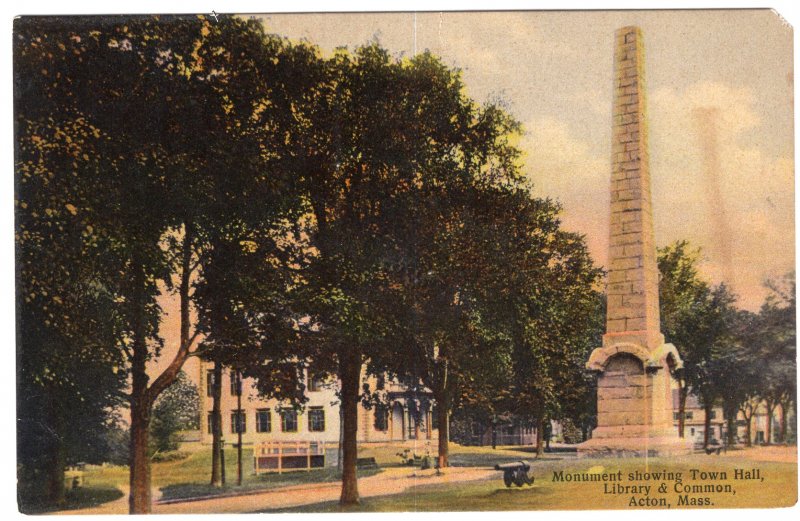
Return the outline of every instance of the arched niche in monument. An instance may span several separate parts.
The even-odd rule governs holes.
[[[643,375],[644,373],[644,365],[640,359],[632,354],[621,352],[611,357],[606,361],[605,368],[605,374],[608,376],[620,374],[628,376]]]

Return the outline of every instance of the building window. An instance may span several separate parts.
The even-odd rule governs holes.
[[[241,377],[239,373],[233,370],[230,375],[230,394],[233,396],[237,396],[241,395],[241,391],[242,387]]]
[[[212,412],[207,413],[207,428],[208,434],[213,434],[213,421],[214,417]]]
[[[311,407],[308,412],[309,432],[321,432],[325,431],[325,413],[322,407]]]
[[[375,431],[388,431],[388,409],[385,405],[377,404],[375,409]]]
[[[258,409],[256,413],[256,431],[261,433],[266,432],[271,432],[271,413],[269,409]]]
[[[684,415],[685,420],[692,420],[693,418],[693,412],[691,411],[686,411],[685,410]],[[679,420],[680,416],[680,412],[674,412],[674,420]]]
[[[297,411],[293,410],[282,410],[281,413],[281,428],[283,432],[297,432],[298,428]]]
[[[316,375],[312,375],[310,369],[308,372],[307,387],[308,392],[316,392],[321,391],[326,380],[320,376]]]
[[[716,419],[716,411],[712,409],[710,412],[709,417],[709,419],[713,420]]]
[[[238,432],[245,433],[246,431],[246,414],[243,410],[241,413],[235,411],[231,413],[231,433],[237,434]],[[240,430],[237,430],[237,426],[238,426]]]
[[[208,398],[213,396],[214,379],[214,371],[212,370],[207,370],[206,378],[207,394]]]

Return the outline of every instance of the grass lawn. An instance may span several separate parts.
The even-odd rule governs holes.
[[[531,448],[515,446],[501,446],[494,450],[487,446],[482,447],[474,446],[461,446],[451,442],[449,462],[451,466],[462,467],[493,467],[498,463],[505,463],[522,460],[533,461],[536,456],[535,451]],[[375,457],[379,467],[391,467],[402,466],[402,459],[396,454],[402,451],[402,447],[387,445],[360,445],[358,455],[360,457]],[[418,455],[424,455],[427,449],[435,460],[438,450],[435,442],[429,446],[421,442],[417,447],[410,450]],[[559,454],[546,454],[546,459],[561,459]]]
[[[740,457],[696,455],[670,459],[578,459],[571,455],[554,453],[537,460],[531,449],[516,447],[463,447],[451,443],[451,465],[483,468],[523,459],[532,464],[530,475],[535,478],[534,486],[505,488],[500,472],[490,480],[445,484],[422,485],[398,495],[362,498],[362,505],[351,511],[459,511],[622,509],[631,508],[631,498],[665,501],[652,506],[658,508],[689,508],[695,506],[718,508],[788,506],[797,502],[797,476],[796,463],[749,461],[746,451],[736,452]],[[252,476],[252,452],[246,448],[242,457],[245,467],[243,487],[236,487],[236,450],[229,448],[226,452],[226,472],[229,485],[222,489],[212,489],[208,484],[210,469],[210,449],[194,453],[185,460],[153,464],[153,485],[161,489],[164,499],[170,499],[258,490],[304,483],[338,481],[335,468]],[[93,467],[86,470],[84,488],[69,506],[85,506],[121,497],[118,488],[128,482],[127,467]],[[603,482],[554,481],[554,472],[572,473],[623,473],[622,485],[651,485],[650,494],[629,491],[606,493]],[[629,472],[662,471],[681,473],[683,485],[730,485],[730,491],[712,492],[675,491],[675,480],[628,481]],[[402,466],[401,459],[397,455],[403,448],[387,445],[364,445],[359,448],[359,457],[374,457],[381,468]],[[316,512],[337,512],[341,509],[334,503],[317,503],[287,511]],[[726,472],[725,478],[715,481],[692,479],[690,470]],[[734,480],[734,470],[758,468],[764,480]],[[704,505],[680,504],[680,497],[684,496],[708,503]],[[426,446],[421,444],[411,450],[420,455],[425,454]],[[366,477],[380,470],[359,471],[360,477]],[[664,481],[667,485],[666,491],[660,493],[657,488]],[[649,505],[636,505],[641,509]]]
[[[162,500],[217,495],[268,489],[274,487],[316,482],[331,482],[339,479],[335,468],[316,469],[309,471],[300,471],[286,472],[282,474],[268,473],[255,476],[252,471],[252,449],[243,448],[243,486],[237,486],[236,448],[225,449],[226,486],[219,488],[209,486],[211,463],[211,453],[210,449],[192,453],[187,459],[167,462],[157,462],[152,464],[152,485],[162,490]],[[113,466],[87,468],[84,477],[84,490],[88,493],[94,490],[114,490],[128,483],[129,475],[127,467]],[[378,469],[359,470],[359,477],[365,477],[381,471]]]
[[[545,510],[569,510],[647,508],[646,504],[631,506],[630,501],[633,496],[638,501],[648,497],[655,503],[654,508],[708,508],[767,507],[791,506],[797,501],[797,472],[795,463],[761,462],[701,455],[695,455],[684,458],[666,459],[651,458],[646,463],[644,459],[547,459],[535,461],[528,457],[532,464],[531,475],[536,478],[534,486],[505,488],[499,472],[496,479],[476,482],[419,486],[401,495],[362,498],[362,504],[355,508],[341,509],[336,503],[320,503],[282,511],[311,512],[462,511]],[[600,482],[575,482],[553,481],[556,471],[607,473],[623,472],[623,485],[638,484],[651,484],[651,493],[604,493],[604,484]],[[731,492],[676,493],[674,480],[628,481],[628,473],[636,471],[663,471],[681,473],[683,486],[730,485]],[[734,480],[734,469],[749,469],[758,468],[764,480]],[[690,469],[719,472],[724,471],[727,479],[711,480],[692,479]],[[707,504],[680,504],[680,497],[685,496]],[[657,489],[662,482],[666,483],[666,493],[659,493]],[[482,454],[466,451],[465,457],[476,457]]]
[[[252,449],[243,449],[243,486],[236,486],[236,449],[226,448],[225,455],[227,485],[222,488],[214,488],[209,485],[211,462],[211,449],[194,452],[185,460],[152,463],[152,483],[162,491],[162,499],[172,499],[227,494],[244,491],[265,490],[273,487],[315,482],[330,482],[339,480],[336,470],[330,468],[308,471],[287,472],[282,474],[271,473],[258,476],[252,475]],[[492,466],[496,463],[503,463],[523,459],[532,460],[536,455],[518,447],[500,447],[496,450],[486,447],[467,447],[451,444],[451,464],[455,466]],[[120,496],[119,488],[127,485],[129,479],[128,468],[119,466],[88,467],[84,475],[83,495],[88,496],[95,494],[108,502]],[[402,466],[402,459],[396,454],[402,451],[402,447],[387,445],[361,445],[359,449],[359,457],[374,457],[381,468]],[[412,447],[412,452],[422,455],[428,449],[435,456],[437,448],[435,442],[429,446],[421,442],[418,447]],[[380,472],[375,469],[359,470],[359,477],[365,477]],[[95,505],[97,501],[82,504],[76,503],[76,507]],[[108,492],[117,491],[116,497]]]
[[[64,505],[60,508],[56,508],[50,505],[24,504],[23,510],[25,514],[43,514],[57,511],[67,511],[93,507],[101,504],[121,498],[123,494],[119,489],[113,486],[93,486],[91,487],[84,487],[73,490],[69,490],[66,492]]]

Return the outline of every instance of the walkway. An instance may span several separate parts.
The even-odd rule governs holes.
[[[168,504],[153,503],[153,513],[164,514],[211,513],[216,514],[250,512],[293,507],[331,501],[338,501],[341,490],[341,482],[308,484],[270,489],[257,493]],[[401,494],[416,486],[443,483],[452,483],[487,479],[498,476],[498,472],[486,468],[464,467],[452,467],[440,476],[436,476],[434,470],[426,471],[404,467],[394,467],[372,476],[359,479],[359,492],[361,497],[366,497]],[[126,514],[128,506],[127,489],[125,495],[118,500],[93,508],[60,512],[59,514],[75,515],[80,514]],[[154,499],[159,494],[154,489]]]

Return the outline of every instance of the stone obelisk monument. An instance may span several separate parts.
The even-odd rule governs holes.
[[[660,328],[658,289],[658,272],[654,239],[648,158],[642,33],[638,27],[623,27],[615,33],[614,109],[613,114],[609,266],[607,286],[607,319],[603,345],[592,352],[586,367],[598,373],[598,424],[591,439],[579,446],[579,454],[586,456],[633,456],[687,453],[690,445],[679,437],[673,423],[670,370],[683,364],[674,346],[665,343]]]

